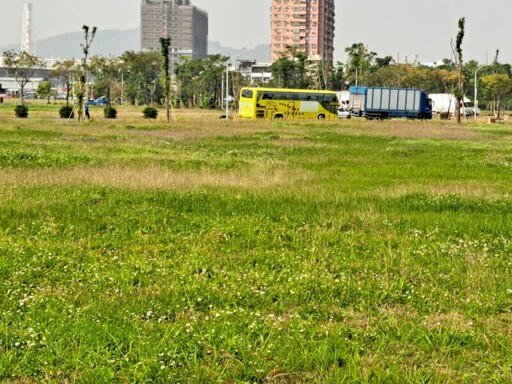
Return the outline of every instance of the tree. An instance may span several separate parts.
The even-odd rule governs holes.
[[[171,40],[169,37],[165,38],[161,37],[160,40],[161,51],[160,51],[162,58],[162,73],[163,81],[164,97],[164,101],[166,108],[166,115],[167,123],[170,123],[170,85],[169,62],[169,48],[171,44]]]
[[[66,105],[69,105],[69,97],[74,79],[78,70],[76,63],[74,59],[67,59],[69,60],[58,61],[54,64],[53,69],[50,76],[56,77],[64,83],[66,91]]]
[[[443,69],[448,70],[450,71],[455,69],[455,67],[454,63],[451,59],[445,58],[443,59],[442,60],[442,64],[437,67],[439,69]]]
[[[39,99],[40,98],[45,98],[47,99],[47,103],[50,104],[50,97],[54,94],[53,92],[51,83],[46,80],[41,82],[37,88],[36,93]]]
[[[441,69],[438,73],[438,77],[444,93],[455,93],[455,89],[457,88],[460,74],[456,69],[449,70]]]
[[[13,50],[9,50],[3,52],[3,60],[7,73],[11,74],[20,87],[21,104],[24,105],[24,89],[26,84],[29,83],[36,69],[45,67],[44,60],[36,56],[24,51],[20,52]]]
[[[222,100],[224,96],[221,91],[223,79],[223,75],[229,61],[229,57],[218,54],[216,55],[211,55],[205,60],[203,60],[203,70],[197,80],[200,92],[199,105],[203,107],[213,108],[222,104]]]
[[[270,68],[273,80],[272,81],[273,85],[282,88],[289,88],[306,89],[311,88],[314,83],[311,76],[313,73],[318,74],[315,66],[307,67],[308,54],[304,52],[298,51],[296,47],[289,46],[279,59],[272,64]]]
[[[464,85],[463,78],[463,59],[462,44],[465,33],[465,18],[460,18],[458,24],[459,30],[456,39],[456,43],[454,48],[452,47],[454,54],[455,64],[458,74],[457,88],[455,89],[454,94],[456,99],[455,110],[456,117],[457,123],[461,123],[461,115],[460,111],[464,96],[463,85]]]
[[[329,75],[329,77],[326,89],[333,89],[340,90],[344,89],[345,86],[344,81],[345,81],[344,76],[344,66],[342,62],[339,61],[335,63],[335,64],[331,71],[328,75]]]
[[[271,84],[279,88],[294,88],[294,84],[295,70],[296,69],[294,61],[293,61],[286,57],[281,57],[272,63],[270,69],[272,76]]]
[[[101,91],[105,96],[107,100],[107,106],[111,108],[111,90],[117,82],[117,78],[120,68],[119,60],[115,58],[106,58],[98,56],[93,56],[90,61],[89,68],[91,73],[95,79],[94,85],[96,90]]]
[[[200,77],[202,72],[204,69],[204,60],[185,58],[182,62],[175,66],[174,72],[175,72],[178,88],[179,98],[180,104],[186,104],[191,108],[195,107],[198,95],[200,91],[197,86],[197,82]]]
[[[294,47],[291,48],[291,53],[295,62],[295,69],[296,67],[295,76],[295,83],[294,88],[301,89],[306,89],[310,88],[311,84],[311,80],[308,76],[308,70],[306,67],[308,57],[308,53],[299,51]]]
[[[364,77],[367,72],[369,72],[373,64],[374,59],[377,53],[368,51],[367,47],[362,43],[353,43],[352,46],[345,48],[345,52],[347,53],[348,57],[346,65],[347,65],[347,76],[350,83],[354,83],[359,84],[364,81]]]
[[[502,102],[507,96],[509,96],[512,89],[512,80],[509,75],[505,74],[491,74],[483,76],[481,80],[484,86],[484,93],[493,100],[493,106],[494,112],[499,119]]]
[[[240,106],[239,105],[239,97],[242,86],[243,87],[247,85],[247,79],[238,71],[232,71],[231,74],[231,79],[230,86],[231,84],[231,89],[234,99],[235,102],[232,104],[232,108],[235,109]]]
[[[78,121],[80,122],[83,116],[84,97],[87,97],[87,82],[88,60],[88,56],[90,47],[94,39],[97,29],[96,27],[93,27],[91,33],[89,33],[89,28],[87,25],[83,25],[84,37],[84,44],[80,44],[83,50],[83,56],[81,64],[81,72],[79,78],[79,88],[77,96],[78,112]]]
[[[393,61],[393,60],[392,56],[386,56],[382,58],[376,57],[375,60],[375,68],[377,69],[390,66]]]
[[[128,101],[136,105],[144,104],[153,105],[155,99],[159,99],[161,90],[159,83],[161,68],[161,60],[159,52],[138,52],[126,51],[120,58],[122,63],[123,71],[126,75],[124,78]]]
[[[319,90],[334,89],[343,89],[343,68],[340,62],[336,63],[336,67],[333,67],[332,62],[322,59],[320,60],[306,61],[307,64],[305,77],[306,81],[305,84],[310,88]]]

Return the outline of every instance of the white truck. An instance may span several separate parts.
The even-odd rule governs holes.
[[[340,107],[340,108],[347,109],[348,111],[350,96],[349,91],[338,91],[336,92]]]
[[[436,93],[434,94],[429,94],[429,97],[432,101],[432,113],[435,115],[443,113],[448,113],[453,116],[455,113],[456,98],[453,94],[445,93]],[[463,100],[463,105],[461,105],[461,116],[472,116],[475,114],[475,110],[474,103],[465,96]],[[476,115],[479,115],[480,111],[477,107],[476,110]]]
[[[342,119],[343,118],[350,119],[351,115],[349,109],[349,102],[350,98],[349,91],[338,91],[336,92],[339,104],[338,113],[338,118]]]
[[[364,110],[366,93],[367,87],[365,86],[349,86],[349,111],[352,116],[360,117],[364,116]]]

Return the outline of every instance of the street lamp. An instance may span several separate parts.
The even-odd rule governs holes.
[[[124,105],[124,75],[122,70],[121,73],[121,105]]]
[[[480,69],[486,66],[489,66],[486,64],[482,64],[484,65],[480,65],[475,71],[474,78],[474,118],[476,121],[477,116],[478,100],[477,95],[478,91],[477,82],[477,74]]]
[[[226,62],[226,79],[225,83],[226,87],[225,92],[226,114],[226,120],[230,119],[229,118],[229,98],[228,100],[229,94],[229,65],[231,58],[230,56],[229,58]]]

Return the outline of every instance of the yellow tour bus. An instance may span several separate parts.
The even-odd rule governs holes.
[[[322,90],[320,91],[312,90],[267,88],[245,87],[241,89],[239,103],[239,116],[247,118],[259,118],[278,119],[282,118],[291,119],[338,119],[338,110],[339,104],[336,92]]]

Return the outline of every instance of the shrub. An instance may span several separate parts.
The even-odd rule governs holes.
[[[74,116],[73,107],[71,106],[65,105],[67,106],[62,106],[59,110],[60,119],[61,118],[66,119],[70,118],[74,118]]]
[[[448,120],[450,117],[450,112],[441,112],[442,113],[439,113],[441,121],[442,120]]]
[[[152,107],[147,107],[143,110],[143,114],[144,118],[147,118],[156,119],[158,115],[158,110]]]
[[[115,108],[111,107],[106,107],[104,110],[104,117],[108,119],[115,119],[117,116],[117,111]]]
[[[23,118],[27,118],[28,116],[28,107],[24,105],[17,105],[14,110],[15,112],[16,117]]]

